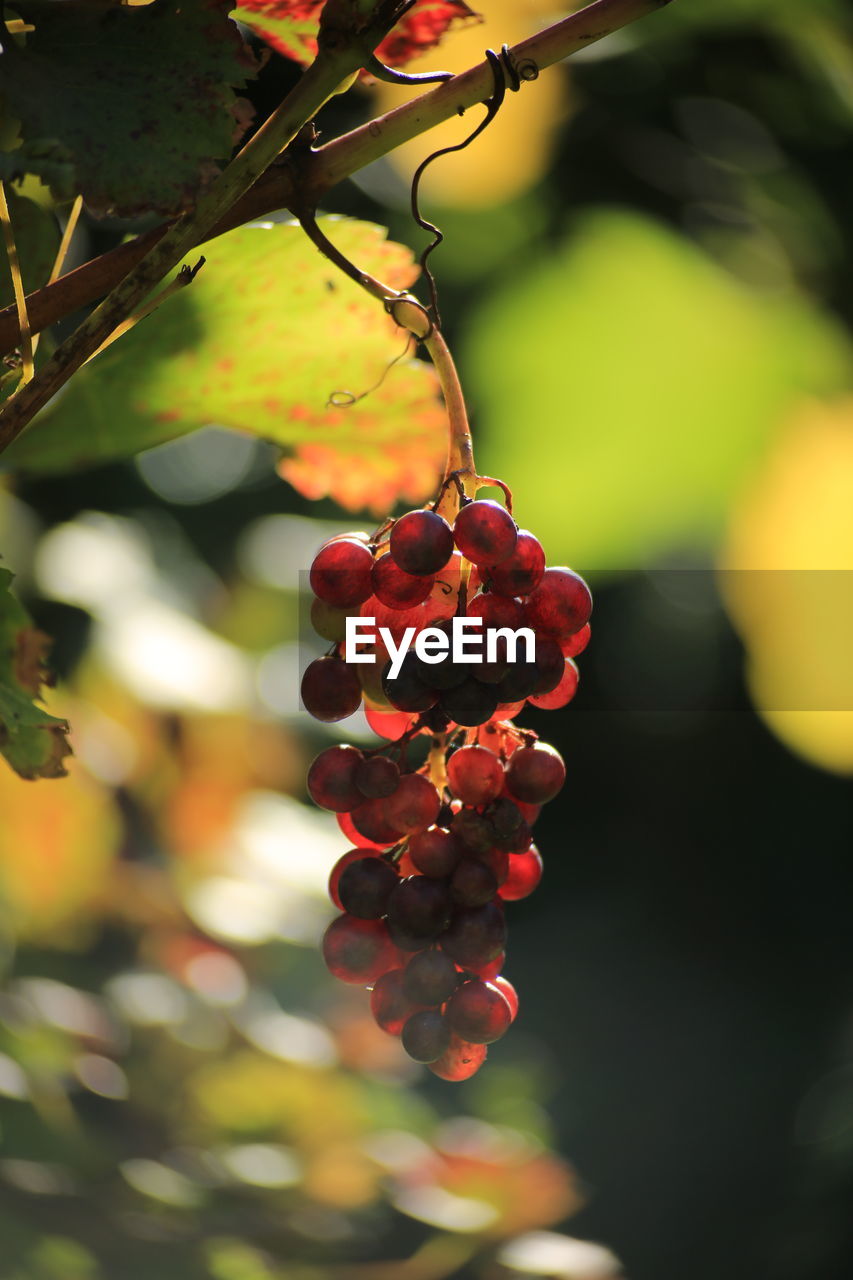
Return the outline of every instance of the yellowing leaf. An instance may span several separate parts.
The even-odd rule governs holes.
[[[0,568],[0,752],[21,777],[31,780],[39,777],[52,778],[63,776],[67,773],[63,760],[72,752],[65,736],[69,728],[65,721],[51,715],[35,704],[34,699],[40,699],[42,683],[45,677],[45,659],[51,644],[50,638],[33,628],[25,611],[8,589],[14,576],[7,570]]]
[[[803,406],[734,511],[722,565],[721,584],[729,609],[748,649],[750,689],[762,716],[788,747],[817,765],[842,773],[853,773],[853,444],[853,399]]]
[[[333,392],[361,393],[374,386],[403,348],[405,337],[377,303],[326,261],[294,223],[245,226],[219,238],[205,248],[206,264],[194,281],[77,374],[64,395],[4,455],[10,465],[41,470],[60,470],[125,456],[211,423],[260,435],[291,450],[282,474],[309,497],[327,493],[347,506],[385,510],[399,496],[418,502],[436,487],[446,446],[445,420],[432,367],[411,358],[390,368],[381,385],[350,407],[326,408]],[[382,228],[348,219],[323,219],[327,233],[347,256],[397,290],[408,286],[417,274],[409,249],[386,240]]]

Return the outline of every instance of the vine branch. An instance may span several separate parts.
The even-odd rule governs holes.
[[[488,98],[494,87],[493,72],[486,60],[451,80],[309,153],[301,170],[306,192],[315,205],[330,188],[401,145]],[[82,265],[26,298],[31,330],[36,333],[108,293],[178,225],[167,222]],[[534,62],[538,69],[546,68],[631,23],[666,6],[672,0],[599,0],[513,47],[509,53],[517,65]],[[219,234],[283,208],[291,208],[297,192],[293,171],[276,155],[263,173],[226,208],[219,211],[203,230],[194,217],[195,236],[182,252],[187,252]],[[13,349],[21,340],[14,306],[0,310],[0,354]]]

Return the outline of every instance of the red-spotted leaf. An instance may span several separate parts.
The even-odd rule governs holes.
[[[279,53],[302,64],[310,63],[317,51],[317,33],[324,0],[243,0],[232,15],[254,29],[263,40]],[[377,56],[388,65],[401,66],[433,48],[451,25],[462,20],[479,20],[477,14],[462,0],[417,0],[416,4],[401,20],[377,48]]]
[[[378,303],[322,258],[297,224],[277,223],[239,228],[205,245],[206,264],[193,281],[74,376],[68,387],[4,455],[4,464],[31,470],[61,471],[129,455],[212,423],[265,437],[288,450],[281,474],[308,497],[331,496],[348,508],[384,511],[398,499],[421,501],[437,487],[446,441],[446,424],[432,367],[413,358],[399,359],[406,339]],[[384,228],[344,218],[323,218],[327,233],[348,257],[395,289],[408,288],[417,273],[410,250],[387,240]],[[369,392],[348,407],[327,407],[330,398],[357,397]]]

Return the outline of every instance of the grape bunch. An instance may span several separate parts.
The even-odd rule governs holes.
[[[542,876],[542,860],[531,830],[543,805],[561,791],[567,771],[559,752],[513,722],[526,704],[554,710],[570,702],[579,684],[575,658],[587,645],[592,598],[583,579],[566,567],[547,568],[541,545],[531,532],[517,528],[508,504],[464,497],[452,525],[433,507],[410,511],[374,533],[345,533],[323,544],[310,570],[312,626],[331,648],[308,666],[302,681],[302,699],[309,713],[326,723],[343,719],[363,704],[370,726],[385,742],[371,751],[340,744],[324,750],[309,767],[308,790],[315,803],[336,813],[341,830],[353,844],[332,869],[328,892],[341,913],[326,931],[322,948],[328,969],[344,982],[371,987],[371,1011],[381,1029],[400,1037],[407,1054],[447,1081],[467,1079],[481,1066],[490,1044],[504,1035],[518,1011],[517,993],[502,973],[506,944],[505,904],[530,895]],[[363,619],[359,660],[344,642],[354,619]],[[420,737],[427,738],[428,758],[418,767],[408,760]]]

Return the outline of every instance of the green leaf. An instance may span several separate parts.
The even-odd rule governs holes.
[[[60,235],[56,220],[49,212],[30,199],[19,195],[12,188],[7,188],[6,194],[25,291],[29,293],[45,284],[52,268],[60,240]],[[3,251],[0,255],[0,307],[5,307],[15,301],[7,255]]]
[[[24,141],[22,163],[27,165],[27,145],[47,138],[75,161],[77,187],[92,210],[130,215],[140,212],[172,212],[188,206],[216,173],[248,126],[252,111],[232,92],[255,73],[256,63],[227,13],[228,0],[158,0],[140,7],[92,6],[49,0],[19,0],[15,9],[36,26],[23,45],[8,41],[0,57],[0,84],[8,111],[20,119]],[[68,184],[65,173],[56,196],[66,197]]]
[[[851,353],[839,329],[800,299],[751,294],[684,239],[649,220],[601,210],[582,224],[568,243],[516,272],[507,286],[487,299],[472,321],[462,363],[484,438],[477,461],[488,474],[506,477],[519,494],[516,515],[544,538],[550,556],[589,568],[632,569],[668,547],[707,539],[718,529],[733,494],[791,408],[804,394],[846,386]]]
[[[3,456],[10,466],[56,471],[129,455],[208,424],[240,429],[292,448],[281,469],[288,480],[311,498],[329,494],[349,508],[387,510],[400,496],[416,502],[436,488],[446,442],[446,428],[432,367],[409,358],[387,368],[404,350],[405,338],[376,302],[323,258],[297,225],[279,223],[239,228],[205,246],[206,263],[193,281],[76,375],[65,394]],[[386,240],[383,228],[347,219],[326,218],[322,224],[345,255],[396,289],[407,287],[416,273],[409,249]],[[370,393],[350,407],[326,407],[334,392],[360,393]]]
[[[39,696],[44,673],[44,658],[50,643],[49,637],[33,628],[25,610],[9,590],[13,575],[8,570],[0,569],[0,752],[18,774],[28,779],[66,775],[63,760],[71,751],[65,736],[69,728],[66,722],[50,715],[34,702]]]

